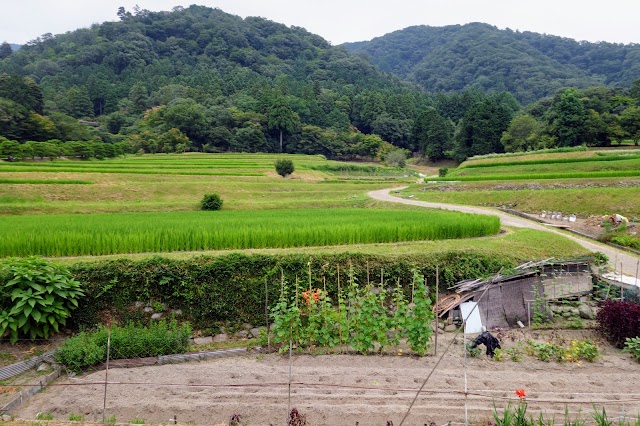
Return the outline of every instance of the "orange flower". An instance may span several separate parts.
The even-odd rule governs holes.
[[[526,394],[525,389],[516,389],[515,392],[518,397],[522,400],[524,400],[526,398]]]
[[[321,299],[322,291],[319,289],[315,289],[313,290],[309,290],[302,292],[302,296],[305,300],[307,305],[310,306],[311,304],[311,300],[315,301],[313,302],[317,302]]]

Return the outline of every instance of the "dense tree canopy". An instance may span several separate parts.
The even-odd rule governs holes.
[[[570,39],[550,35],[499,29],[488,24],[472,23],[464,25],[455,25],[440,27],[416,26],[393,32],[366,42],[348,43],[344,46],[354,52],[366,54],[380,69],[415,82],[430,92],[455,92],[472,88],[511,92],[520,102],[529,103],[554,94],[563,87],[575,87],[584,88],[596,85],[609,85],[613,87],[627,87],[640,76],[640,44],[626,45],[602,42],[596,43],[580,42]]]
[[[437,28],[413,27],[369,42],[354,44],[348,48],[369,53],[383,70],[392,72],[414,83],[380,72],[367,58],[331,44],[303,29],[253,17],[244,19],[213,9],[196,5],[167,12],[152,12],[138,8],[117,10],[118,20],[55,36],[47,33],[12,53],[0,44],[0,135],[5,148],[15,158],[52,157],[63,155],[100,158],[127,152],[241,151],[322,154],[332,159],[383,159],[394,149],[408,150],[435,161],[496,152],[581,144],[606,145],[626,139],[639,140],[640,87],[637,46],[579,43],[555,37],[499,30],[483,24]],[[526,104],[539,98],[522,111],[517,99]]]

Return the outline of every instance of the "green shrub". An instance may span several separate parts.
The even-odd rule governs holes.
[[[625,247],[629,247],[635,249],[640,250],[640,240],[637,236],[627,235],[617,235],[610,238],[611,242]]]
[[[449,172],[449,168],[447,167],[442,167],[441,169],[440,167],[438,171],[439,177],[443,177],[447,176],[448,172]]]
[[[521,362],[523,359],[523,357],[519,347],[515,346],[505,349],[505,354],[514,362]]]
[[[626,338],[626,340],[623,351],[626,352],[630,353],[636,360],[640,362],[640,337],[636,337],[634,338]]]
[[[564,359],[565,350],[561,347],[551,342],[541,343],[529,340],[527,343],[530,347],[533,356],[534,356],[541,361],[548,362],[552,360],[561,361]]]
[[[466,348],[467,353],[470,357],[474,358],[478,358],[481,356],[482,352],[481,348],[479,346],[473,347],[472,348],[471,343],[467,343]]]
[[[147,328],[130,324],[124,327],[114,326],[111,330],[110,359],[123,359],[147,357],[182,353],[186,353],[191,335],[191,327],[187,322],[179,326],[174,320],[170,323],[161,321],[150,324]],[[55,359],[71,371],[79,371],[87,367],[106,361],[108,333],[107,327],[101,326],[96,331],[82,333],[66,341],[55,353]]]
[[[87,295],[82,310],[74,311],[73,318],[75,327],[91,328],[99,324],[102,311],[109,310],[120,323],[143,318],[132,315],[131,307],[135,301],[159,301],[174,309],[182,309],[183,319],[188,320],[198,329],[217,327],[223,322],[234,321],[242,323],[264,324],[265,280],[268,286],[270,308],[274,306],[279,297],[281,272],[287,282],[294,282],[296,275],[307,275],[310,267],[313,287],[324,288],[323,279],[331,299],[336,301],[338,276],[343,283],[350,265],[360,282],[366,283],[367,273],[374,282],[395,282],[398,278],[406,292],[410,292],[414,268],[419,265],[419,273],[425,276],[432,292],[437,267],[439,267],[441,292],[457,281],[473,276],[484,276],[516,265],[518,260],[471,251],[468,252],[420,253],[390,256],[355,253],[318,254],[312,255],[302,253],[281,255],[257,254],[233,254],[217,256],[201,256],[184,259],[171,259],[158,256],[140,260],[122,259],[73,264],[72,272],[77,279],[85,283]]]
[[[205,194],[202,200],[201,205],[201,210],[210,211],[216,211],[222,209],[223,201],[219,195],[214,193],[215,194]]]
[[[70,413],[68,416],[68,420],[71,421],[81,422],[84,421],[84,416],[80,415],[81,414]]]
[[[394,149],[388,153],[385,157],[385,161],[388,166],[399,167],[405,167],[406,163],[407,155],[405,149]]]
[[[285,177],[293,173],[295,168],[293,161],[289,159],[278,159],[275,163],[275,170],[280,176]]]
[[[0,313],[0,337],[9,334],[11,342],[15,343],[19,336],[27,336],[31,339],[42,338],[47,338],[53,333],[59,331],[59,326],[64,325],[72,310],[78,307],[78,301],[84,294],[79,282],[75,280],[67,269],[43,259],[35,257],[23,259],[10,259],[3,261],[0,265],[0,304],[4,309]]]

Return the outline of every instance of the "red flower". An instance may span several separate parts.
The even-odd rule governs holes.
[[[526,394],[525,389],[516,389],[515,392],[518,397],[522,400],[524,400],[526,398]]]

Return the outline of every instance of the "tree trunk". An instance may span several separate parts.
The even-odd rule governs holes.
[[[282,154],[283,151],[283,133],[281,129],[280,131],[280,150]]]

